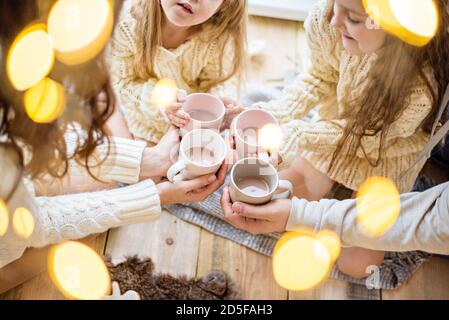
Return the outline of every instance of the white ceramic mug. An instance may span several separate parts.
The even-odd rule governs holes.
[[[181,137],[193,130],[200,129],[211,129],[219,133],[225,116],[226,109],[222,101],[213,95],[205,93],[195,93],[187,96],[186,100],[183,104],[182,110],[190,115],[190,121],[185,127],[181,128]]]
[[[242,202],[255,205],[265,204],[273,200],[286,199],[292,195],[293,191],[293,186],[291,182],[287,180],[280,180],[276,169],[268,162],[259,158],[245,158],[238,161],[233,167],[231,171],[230,193],[232,202]],[[274,194],[279,188],[288,190],[278,194]],[[248,184],[244,185],[246,181]],[[250,184],[255,183],[254,186]]]
[[[249,109],[238,115],[233,121],[231,127],[231,132],[235,141],[237,154],[239,159],[242,159],[256,155],[264,160],[269,161],[269,158],[268,154],[258,140],[258,131],[268,124],[278,124],[277,120],[269,112],[258,109]]]
[[[219,134],[212,130],[206,129],[199,129],[188,132],[182,139],[180,145],[178,161],[168,170],[167,176],[170,182],[190,180],[204,175],[216,173],[226,159],[227,151],[227,146],[224,140]]]

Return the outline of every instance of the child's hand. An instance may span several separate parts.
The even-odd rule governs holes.
[[[181,128],[185,126],[190,120],[190,115],[182,110],[182,105],[186,98],[186,92],[183,90],[178,90],[177,93],[177,101],[166,108],[165,112],[172,125],[176,127]]]
[[[226,108],[226,112],[222,127],[221,130],[229,129],[234,118],[246,109],[242,106],[239,106],[238,103],[232,100],[227,98],[223,98],[222,101],[224,104]]]

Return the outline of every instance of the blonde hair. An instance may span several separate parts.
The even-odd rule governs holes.
[[[207,92],[213,87],[229,79],[234,76],[241,78],[244,67],[246,50],[247,0],[224,0],[219,10],[207,21],[198,27],[201,33],[200,39],[205,42],[217,42],[221,61],[219,78],[211,80],[207,83],[199,84],[190,84],[200,91]],[[158,48],[162,43],[162,26],[164,13],[159,0],[138,0],[131,11],[137,21],[136,30],[136,40],[138,51],[134,60],[134,71],[137,77],[142,80],[146,80],[151,77],[156,77],[153,67]],[[232,70],[227,74],[224,73],[223,60],[224,62],[225,47],[231,40],[234,49],[233,66]]]
[[[354,99],[346,98],[345,103],[352,106],[344,116],[348,123],[344,129],[344,133],[337,146],[330,167],[332,168],[337,157],[343,154],[350,157],[356,157],[357,150],[361,149],[372,166],[378,166],[383,157],[386,138],[391,125],[398,119],[410,102],[410,93],[418,81],[426,87],[426,93],[432,96],[432,109],[427,119],[423,122],[421,127],[427,131],[429,123],[433,123],[445,90],[449,82],[449,73],[446,68],[449,63],[449,14],[447,8],[449,0],[442,0],[436,2],[441,13],[439,22],[440,30],[427,46],[420,48],[411,46],[394,37],[389,35],[377,62],[368,75],[370,81],[366,88]],[[377,159],[373,160],[367,157],[362,144],[363,137],[380,135],[380,143],[377,154]],[[332,9],[328,17],[329,24],[334,13]],[[335,0],[328,0],[328,4],[332,5]]]

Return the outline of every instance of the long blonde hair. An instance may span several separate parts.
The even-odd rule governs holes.
[[[234,76],[241,77],[245,62],[247,17],[247,0],[224,0],[223,4],[217,12],[210,19],[199,26],[201,34],[200,39],[206,42],[217,41],[221,64],[219,78],[211,80],[210,82],[204,84],[190,84],[194,87],[197,85],[197,90],[206,92],[216,85],[221,83]],[[158,48],[162,43],[162,28],[164,13],[159,0],[138,0],[133,7],[132,12],[137,21],[136,30],[136,40],[138,51],[134,61],[134,71],[137,77],[142,80],[146,80],[152,77],[156,77],[153,67]],[[223,72],[224,67],[223,64],[225,51],[225,47],[231,40],[234,49],[233,68],[227,75]]]
[[[431,94],[432,104],[432,109],[428,117],[422,124],[422,128],[427,131],[430,125],[434,120],[445,90],[449,82],[449,25],[448,0],[440,0],[436,2],[441,13],[439,22],[440,30],[429,44],[421,48],[411,46],[392,36],[388,36],[386,45],[376,64],[369,74],[370,83],[355,100],[344,102],[352,106],[344,116],[348,120],[348,124],[344,129],[344,133],[334,153],[330,168],[334,165],[337,157],[343,154],[350,157],[355,157],[358,149],[365,153],[362,143],[364,137],[380,135],[380,143],[377,154],[377,159],[367,159],[373,167],[378,166],[383,157],[386,138],[391,125],[398,119],[410,102],[410,94],[418,79],[426,88],[427,94]],[[329,23],[333,14],[332,10],[328,17]],[[327,0],[332,4],[334,0]]]

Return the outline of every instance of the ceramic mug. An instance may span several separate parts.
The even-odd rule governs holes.
[[[243,202],[248,204],[259,205],[267,203],[273,200],[286,199],[292,195],[293,191],[293,186],[291,182],[287,180],[280,180],[277,170],[268,162],[259,158],[245,158],[238,161],[232,168],[230,178],[230,193],[232,202]],[[274,193],[280,188],[288,190],[278,194]]]
[[[226,110],[225,106],[221,100],[211,94],[201,93],[195,93],[187,96],[185,102],[183,103],[182,110],[190,115],[190,121],[185,127],[181,128],[181,136],[183,136],[189,132],[198,129],[211,129],[219,133],[223,122]]]
[[[212,130],[206,129],[199,129],[188,132],[182,139],[180,145],[178,160],[175,164],[170,167],[167,174],[168,179],[172,182],[179,181],[191,180],[200,176],[216,173],[226,159],[227,151],[227,146],[224,139],[219,134]]]
[[[239,159],[243,159],[249,157],[257,156],[267,161],[269,160],[268,154],[258,140],[258,131],[268,124],[278,124],[277,120],[269,112],[258,109],[249,109],[238,115],[233,121],[231,127],[231,132],[235,141],[237,154]]]

